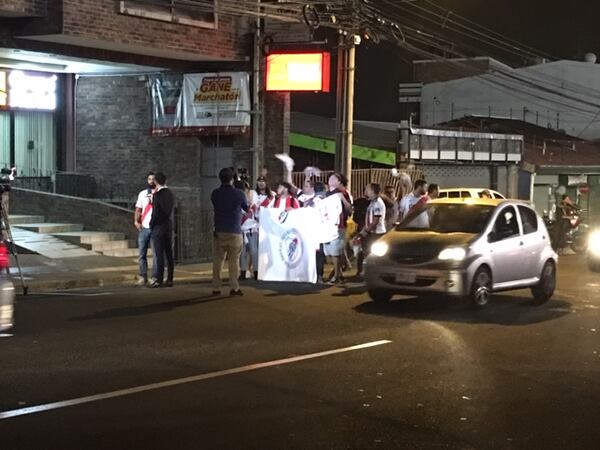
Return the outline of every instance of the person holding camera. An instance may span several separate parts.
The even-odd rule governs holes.
[[[223,262],[227,254],[229,272],[230,296],[242,296],[243,294],[239,287],[240,259],[243,244],[242,231],[242,213],[250,208],[245,192],[234,187],[234,171],[230,168],[224,168],[219,173],[219,178],[221,182],[221,186],[212,192],[211,199],[214,209],[214,248],[213,271],[213,294],[218,296],[221,292],[221,275]]]

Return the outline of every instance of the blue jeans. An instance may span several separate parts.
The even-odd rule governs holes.
[[[138,246],[139,254],[138,258],[139,266],[139,276],[147,280],[147,273],[148,269],[147,258],[147,252],[151,245],[151,229],[142,228],[138,235]],[[153,260],[154,266],[156,263],[155,256],[154,254]]]

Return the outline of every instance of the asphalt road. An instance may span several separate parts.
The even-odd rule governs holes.
[[[14,336],[0,339],[0,412],[0,432],[0,450],[36,449],[54,450],[123,449],[434,449],[598,449],[600,438],[600,274],[592,274],[572,256],[561,259],[557,294],[546,306],[532,306],[528,291],[496,296],[485,310],[473,312],[445,300],[400,299],[382,307],[371,303],[360,285],[320,288],[307,285],[247,283],[243,298],[213,297],[207,284],[191,284],[163,290],[132,289],[95,290],[19,298]],[[52,409],[43,410],[38,406],[48,404]]]

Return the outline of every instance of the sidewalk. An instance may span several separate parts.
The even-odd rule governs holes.
[[[28,293],[38,293],[59,290],[114,286],[122,286],[133,285],[137,281],[138,271],[137,260],[133,259],[115,258],[102,255],[60,259],[50,259],[39,255],[19,254],[19,260],[22,267],[25,283],[28,287]],[[203,281],[210,281],[212,277],[212,263],[197,263],[195,264],[181,264],[175,266],[175,283],[185,283]],[[14,258],[11,257],[11,267],[10,274],[18,294],[23,292]],[[149,274],[151,274],[152,258],[149,258]],[[223,273],[224,278],[228,276],[225,263]]]

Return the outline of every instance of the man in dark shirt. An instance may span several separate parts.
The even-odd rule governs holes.
[[[229,267],[230,295],[242,296],[243,294],[239,287],[239,278],[240,268],[239,263],[243,242],[241,227],[242,211],[247,211],[249,207],[246,195],[243,191],[233,187],[233,173],[230,168],[220,170],[219,177],[222,186],[212,192],[211,198],[214,208],[214,249],[213,272],[213,294],[217,295],[221,293],[221,274],[223,262],[226,253]]]
[[[172,216],[175,204],[175,198],[172,192],[166,185],[166,176],[161,171],[155,174],[155,180],[156,188],[153,195],[152,204],[152,214],[150,224],[152,238],[152,242],[156,264],[153,268],[153,278],[150,285],[151,288],[157,288],[163,286],[165,256],[167,261],[167,276],[166,287],[173,287],[174,263],[172,245],[172,233],[173,229]]]

